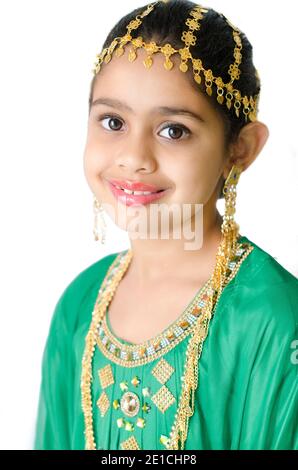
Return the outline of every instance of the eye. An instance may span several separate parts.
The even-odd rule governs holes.
[[[102,116],[97,117],[97,121],[101,122],[105,120],[107,120],[113,125],[108,124],[108,127],[103,126],[105,129],[110,130],[119,130],[117,123],[122,122],[118,117],[110,115],[106,115]]]
[[[180,140],[181,132],[183,135],[183,133],[187,136],[191,135],[191,131],[183,125],[174,123],[169,123],[164,127],[163,127],[162,131],[166,129],[174,129],[174,132],[170,132],[171,139],[169,140]],[[178,129],[178,133],[177,131]]]
[[[161,131],[163,131],[166,129],[174,129],[174,132],[170,132],[170,134],[169,134],[171,138],[170,140],[181,140],[181,135],[190,136],[191,132],[188,128],[183,125],[176,123],[168,123],[167,125],[163,127]],[[123,125],[123,121],[115,115],[102,115],[97,118],[98,123],[107,120],[108,122],[108,127],[103,126],[105,130],[112,131],[119,131],[119,123]]]

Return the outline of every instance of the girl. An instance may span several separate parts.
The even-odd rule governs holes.
[[[295,400],[297,392],[297,362],[295,354],[298,294],[298,281],[269,254],[243,235],[234,219],[237,184],[241,173],[249,167],[261,151],[268,137],[267,126],[257,120],[260,80],[252,61],[252,47],[245,35],[220,13],[185,0],[157,1],[135,10],[120,20],[109,34],[97,59],[90,91],[88,133],[84,157],[84,171],[94,199],[96,217],[95,236],[104,240],[105,235],[102,217],[100,235],[96,220],[104,208],[129,234],[131,248],[104,257],[80,273],[65,289],[56,306],[43,358],[43,366],[35,444],[35,449],[293,449],[298,447],[298,439],[295,433]],[[218,198],[224,198],[225,210],[223,218],[216,207]],[[161,211],[161,225],[154,218],[154,208]],[[189,232],[195,235],[196,243],[189,243]]]

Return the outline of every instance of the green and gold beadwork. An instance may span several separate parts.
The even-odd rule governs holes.
[[[108,409],[109,409],[110,403],[109,399],[105,391],[103,391],[97,401],[97,405],[100,411],[101,417],[104,417]]]
[[[121,357],[120,365],[133,367],[137,364],[148,363],[164,354],[169,348],[169,344],[157,351],[153,348],[154,354],[150,354],[145,359],[134,354],[140,345],[130,345],[129,351],[132,357],[126,354],[126,346],[119,342],[119,355],[114,355],[113,351],[117,345],[109,344],[105,341],[100,341],[100,329],[104,323],[106,309],[113,297],[116,288],[127,269],[132,257],[130,249],[119,253],[109,268],[99,290],[92,317],[92,321],[85,342],[85,349],[83,357],[81,382],[82,404],[85,422],[86,449],[96,449],[93,427],[92,400],[92,361],[96,344],[106,357],[115,363],[115,357]],[[202,315],[203,307],[207,299],[215,298],[214,309],[219,301],[222,290],[236,275],[243,261],[253,249],[252,244],[236,242],[233,259],[228,260],[227,264],[229,271],[222,281],[220,291],[208,289],[209,282],[205,285],[206,289],[202,289],[190,305],[190,313],[187,309],[185,313],[189,313],[193,316],[193,326],[198,332],[202,322],[201,316],[205,322],[206,314]],[[175,402],[175,398],[164,384],[152,397],[152,401],[163,412]],[[178,421],[176,417],[181,408],[182,397],[185,393],[184,380],[178,404],[178,411],[175,416],[175,420],[169,437],[162,435],[160,439],[168,449],[178,449],[177,438]],[[121,443],[121,449],[141,449],[135,438],[127,440]],[[142,396],[151,396],[150,387],[142,387]],[[103,384],[112,383],[107,369],[104,375]],[[116,424],[121,427],[125,427],[125,421],[122,417],[118,419]],[[173,325],[160,336],[166,339]],[[127,391],[128,383],[124,382],[122,391]],[[141,410],[150,409],[148,404],[144,403]],[[188,333],[192,332],[191,326]],[[137,418],[137,423],[141,422]],[[181,321],[182,317],[177,320]],[[201,348],[203,343],[202,339]]]
[[[169,379],[173,373],[174,372],[174,368],[163,358],[162,358],[151,371],[152,374],[161,384],[165,384]]]
[[[138,414],[138,413],[140,409],[140,404],[139,397],[133,392],[128,391],[128,392],[123,393],[125,394],[121,397],[120,403],[122,412],[128,416],[132,417]]]
[[[139,444],[134,436],[131,436],[130,438],[124,441],[119,445],[121,445],[121,449],[126,450],[140,450]]]
[[[152,400],[159,410],[163,413],[176,401],[174,396],[173,395],[167,387],[167,386],[163,385],[152,397]]]
[[[115,337],[109,329],[105,315],[101,324],[98,330],[98,334],[96,338],[98,347],[107,358],[119,365],[127,367],[134,367],[152,362],[172,349],[179,343],[189,335],[207,299],[206,292],[209,286],[209,280],[198,293],[180,317],[167,329],[161,334],[152,339],[136,345],[124,344]]]
[[[112,369],[110,364],[107,364],[107,365],[98,371],[99,379],[100,379],[101,387],[104,389],[113,384],[114,383],[114,379]]]
[[[152,339],[139,344],[126,344],[121,342],[118,338],[113,335],[108,326],[106,319],[106,315],[104,315],[102,321],[98,327],[98,334],[96,337],[97,344],[100,350],[108,359],[117,364],[126,367],[134,367],[146,364],[155,360],[164,355],[173,348],[190,334],[191,334],[208,300],[208,292],[210,292],[210,279],[199,291],[180,317],[161,334]],[[247,250],[252,248],[250,244],[244,243],[238,243],[238,248],[228,265],[227,274],[225,285],[232,279],[234,271],[236,273],[242,261],[246,256]],[[212,293],[215,297],[216,292]]]

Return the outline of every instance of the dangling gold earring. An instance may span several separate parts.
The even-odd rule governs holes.
[[[234,219],[234,215],[236,211],[236,194],[237,196],[236,187],[242,170],[238,165],[233,165],[223,187],[223,193],[225,200],[225,210],[223,218],[223,222],[221,228],[222,233],[225,240],[225,246],[229,252],[233,250],[236,246],[238,236],[239,232],[239,226]]]
[[[239,231],[239,225],[234,221],[234,216],[236,209],[236,188],[242,169],[234,164],[224,184],[223,193],[225,200],[225,210],[221,227],[222,239],[217,251],[215,269],[212,278],[212,284],[214,289],[217,293],[222,290],[228,268],[228,265],[237,250],[237,242]]]
[[[97,199],[95,195],[94,196],[93,208],[95,217],[94,220],[94,227],[93,232],[95,240],[96,241],[100,240],[102,244],[104,244],[106,240],[106,222],[104,218],[104,213],[102,205]],[[98,227],[98,223],[99,221],[99,229]],[[98,216],[99,216],[99,220],[98,221]]]

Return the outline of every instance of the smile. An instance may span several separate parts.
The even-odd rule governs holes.
[[[150,203],[164,196],[168,189],[163,190],[159,190],[155,192],[145,191],[133,191],[128,189],[122,188],[117,185],[115,185],[108,181],[109,186],[111,191],[118,201],[128,206],[139,204],[145,205]]]

